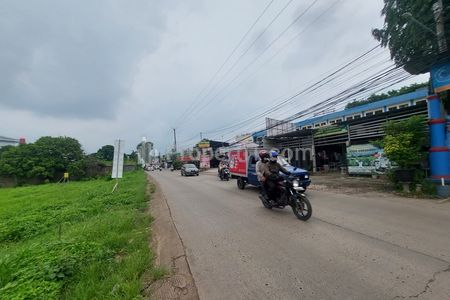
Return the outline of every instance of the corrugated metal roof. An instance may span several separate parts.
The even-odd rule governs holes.
[[[400,103],[413,100],[424,98],[428,96],[428,91],[427,87],[422,89],[419,89],[414,92],[409,93],[394,97],[389,98],[371,103],[340,111],[327,114],[322,116],[311,118],[295,123],[295,125],[299,127],[304,125],[308,125],[323,121],[329,120],[364,112],[366,111],[370,111]],[[252,134],[253,138],[266,136],[266,130],[261,130]]]
[[[0,136],[0,141],[9,142],[14,142],[19,143],[19,139],[10,138],[2,136]]]
[[[378,101],[371,103],[340,111],[313,118],[310,118],[296,123],[297,126],[301,126],[337,118],[352,115],[366,111],[370,111],[400,103],[407,101],[424,98],[428,96],[428,91],[425,87],[424,89],[420,89],[414,92]]]
[[[254,133],[252,135],[254,138],[258,137],[262,137],[266,136],[266,130],[264,129],[265,130],[261,130]]]

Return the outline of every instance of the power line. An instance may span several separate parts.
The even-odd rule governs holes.
[[[368,55],[380,46],[378,45],[377,45],[353,59],[352,60],[331,73],[324,78],[303,89],[299,92],[298,91],[298,96],[307,92],[312,88],[326,80],[341,72],[345,70],[350,66],[363,58]],[[289,98],[279,102],[278,102],[270,108],[266,109],[265,111],[250,118],[248,119],[252,119],[260,117],[272,112],[278,109],[281,109],[281,106],[286,104],[291,100],[294,98]],[[239,123],[246,122],[244,121],[243,121]]]
[[[218,100],[220,101],[226,98],[234,91],[240,86],[255,75],[265,66],[282,52],[289,45],[300,37],[310,27],[331,10],[334,6],[338,4],[341,0],[337,0],[306,26],[298,33],[286,43],[281,47],[271,56],[265,61],[253,72],[243,80],[227,93]],[[236,76],[232,80],[226,87],[222,88],[220,92],[216,96],[224,90],[242,74],[248,69],[253,62],[245,68]],[[259,53],[261,54],[253,61],[255,61],[264,53]]]
[[[276,124],[276,126],[289,122],[298,118],[305,115],[305,111],[310,113],[324,108],[323,104],[329,103],[331,99],[332,100],[337,97],[340,97],[331,103],[329,104],[334,105],[339,102],[340,102],[344,99],[352,100],[350,98],[363,91],[370,91],[373,87],[369,89],[368,83],[373,84],[379,81],[386,75],[396,70],[405,73],[407,73],[398,67],[394,67],[387,71],[381,73],[377,76],[356,84],[350,88],[338,94],[323,101],[284,120],[282,123]],[[394,74],[393,79],[394,79],[394,83],[388,85],[391,86],[408,78],[400,78],[399,80],[395,81],[396,74]],[[360,88],[355,92],[349,94],[347,93],[359,87]],[[405,76],[409,78],[413,76],[408,74]],[[367,86],[361,89],[360,87],[365,85]],[[387,87],[385,86],[379,90],[381,90]],[[383,83],[382,81],[378,86]],[[291,96],[296,97],[297,95]],[[269,127],[265,129],[270,129]],[[392,81],[392,77],[390,80]]]
[[[293,1],[294,0],[289,0],[283,7],[272,19],[269,23],[244,51],[234,62],[230,68],[222,75],[217,83],[204,95],[202,100],[206,100],[209,95],[219,84],[237,65],[241,60],[252,48],[255,44],[267,31],[270,27],[280,16],[285,10]],[[314,3],[318,1],[320,0],[314,0]],[[199,104],[202,102],[200,100]]]
[[[205,105],[198,109],[191,117],[199,113],[212,103],[214,99],[230,86],[237,79],[246,71],[269,49],[298,21],[320,0],[315,0],[304,10],[300,14],[296,19],[292,22],[267,46],[249,63],[230,81],[211,98],[209,102],[205,103]],[[304,28],[296,37],[302,34],[313,24],[332,8],[342,0],[338,0],[334,2],[323,12]],[[222,100],[225,98],[223,97],[218,100]],[[285,47],[286,45],[282,46]]]
[[[211,84],[231,58],[252,30],[273,3],[274,1],[275,0],[270,0],[268,4],[265,6],[263,10],[249,28],[239,41],[225,60],[219,68],[210,79],[205,87],[204,87],[191,104],[183,113],[180,118],[181,119],[182,119],[184,115],[188,113],[195,105],[196,100],[198,100],[203,93],[208,89]]]
[[[407,79],[413,77],[405,74],[401,77],[395,77],[401,74],[395,74],[389,77],[388,77],[390,81],[384,84],[390,83],[389,84],[388,86],[391,86],[399,82],[401,82]],[[329,80],[327,82],[325,77],[321,82],[316,83],[320,86],[316,86],[315,88],[311,87],[311,92],[314,92],[320,88],[330,83],[331,82],[336,80],[338,78],[332,78]],[[376,87],[366,88],[361,89],[357,92],[361,94],[363,92],[367,93],[368,91],[372,91],[376,88],[380,86],[378,84]],[[330,104],[335,105],[343,102],[342,98],[338,101]],[[348,100],[352,100],[353,99],[348,99],[348,97],[352,97],[356,95],[357,94],[353,93],[346,96]],[[236,125],[231,125],[224,129],[232,128],[236,127]],[[386,86],[382,86],[384,87],[378,88],[378,91],[382,90],[386,88]],[[214,130],[213,132],[223,131],[223,128],[218,130]],[[245,123],[245,121],[240,121],[241,124]],[[341,81],[337,81],[338,84],[341,84]],[[323,109],[323,107],[319,107],[319,109]],[[397,67],[401,69],[401,66]],[[301,114],[299,115],[303,115],[305,114]]]
[[[308,114],[313,113],[318,110],[324,109],[322,108],[324,107],[319,107],[319,109],[316,108],[315,110],[308,109],[296,114],[295,115],[281,121],[281,122],[271,126],[261,129],[262,130],[268,130],[281,125],[292,121]],[[392,82],[387,86],[388,87],[394,85],[407,79],[412,77],[413,76],[408,74],[403,77]],[[241,139],[231,144],[232,146],[241,142],[246,139]],[[354,93],[347,97],[346,96],[347,99],[353,95],[354,95]],[[232,140],[232,138],[229,139],[225,141],[228,142]],[[341,97],[337,100],[342,101]],[[386,88],[384,85],[383,89]]]

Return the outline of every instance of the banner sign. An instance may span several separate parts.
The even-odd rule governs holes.
[[[233,174],[237,174],[245,176],[247,175],[247,161],[246,150],[242,149],[238,149],[240,150],[231,150],[228,155],[229,155],[229,159],[230,171]]]
[[[201,155],[200,158],[200,168],[203,169],[209,169],[210,167],[210,156],[208,155]]]
[[[314,133],[314,137],[322,137],[335,135],[344,134],[348,133],[347,126],[343,125],[345,126],[340,125],[342,126],[331,126],[319,129]]]
[[[435,93],[438,93],[443,91],[450,90],[450,63],[443,63],[445,64],[440,64],[434,65],[431,69],[431,76],[433,88]]]
[[[179,159],[183,162],[188,162],[192,161],[192,157],[188,155],[185,155],[183,156]]]
[[[116,140],[114,146],[113,169],[112,167],[112,178],[122,178],[123,173],[124,153],[125,144],[124,146],[124,140]]]
[[[383,174],[393,167],[388,158],[386,158],[383,150],[371,144],[363,144],[361,145],[354,145],[347,147],[347,151],[348,171],[349,174],[367,175],[374,174]]]

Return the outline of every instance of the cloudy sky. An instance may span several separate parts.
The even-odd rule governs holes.
[[[370,33],[372,28],[381,27],[383,20],[380,15],[383,0],[362,1],[358,0],[244,0],[147,0],[121,1],[117,0],[75,1],[44,0],[32,1],[0,0],[0,135],[17,138],[25,136],[29,142],[45,135],[74,137],[80,141],[87,152],[95,152],[101,145],[112,144],[115,138],[125,139],[129,152],[145,135],[163,153],[173,144],[172,128],[176,126],[179,145],[187,147],[197,141],[201,131],[206,138],[227,139],[241,133],[255,131],[264,123],[264,117],[236,128],[232,125],[277,102],[376,45]],[[319,101],[324,94],[309,98],[301,98],[270,116],[276,118],[286,117]],[[221,70],[222,64],[269,2],[272,3]],[[387,59],[390,55],[386,51],[377,53],[379,59]],[[231,126],[229,131],[213,131]],[[424,81],[422,76],[409,81]],[[297,18],[297,22],[288,27]]]

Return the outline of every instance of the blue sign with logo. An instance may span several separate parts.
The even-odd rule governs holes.
[[[431,75],[432,83],[434,90],[435,94],[446,90],[450,90],[450,62],[448,63],[438,64],[433,66],[431,70]]]

